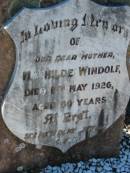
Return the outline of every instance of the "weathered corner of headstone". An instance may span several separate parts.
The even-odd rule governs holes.
[[[74,0],[70,0],[63,3],[50,7],[44,9],[40,8],[35,9],[27,5],[27,7],[22,9],[17,15],[4,25],[0,35],[0,84],[1,106],[0,131],[0,173],[8,173],[10,170],[15,171],[19,166],[26,167],[38,167],[45,166],[49,164],[59,164],[63,162],[86,160],[92,157],[109,157],[118,155],[124,116],[126,107],[129,99],[129,77],[126,62],[126,55],[130,37],[130,8],[126,6],[109,7],[101,5],[89,0],[84,0],[80,1]],[[13,0],[8,11],[11,16],[13,10],[25,6],[25,1],[21,1],[17,6],[18,1]],[[27,1],[28,3],[33,2],[34,7],[41,7],[42,1],[37,1]]]

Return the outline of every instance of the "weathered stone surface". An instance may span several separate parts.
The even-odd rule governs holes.
[[[101,130],[105,130],[111,126],[124,112],[129,98],[129,83],[128,74],[126,66],[126,53],[129,40],[129,7],[116,8],[100,6],[89,0],[78,2],[73,0],[59,6],[45,10],[24,9],[11,21],[5,26],[5,30],[7,30],[16,46],[17,57],[17,61],[9,89],[4,99],[2,107],[2,115],[5,123],[12,133],[24,141],[40,146],[45,145],[58,148],[65,152],[71,147],[87,138],[95,136]],[[77,44],[74,43],[74,34],[77,39]]]
[[[119,151],[118,149],[122,126],[123,126],[123,117],[121,117],[118,121],[113,124],[106,132],[102,133],[102,132],[95,137],[91,139],[85,141],[75,146],[71,149],[64,155],[58,150],[48,147],[44,147],[41,149],[36,149],[35,146],[25,143],[17,138],[8,130],[3,121],[1,117],[0,122],[0,173],[8,173],[15,172],[17,166],[33,167],[38,167],[45,166],[48,164],[59,164],[62,162],[66,162],[70,161],[71,162],[80,160],[85,160],[89,158],[94,156],[99,157],[107,157],[115,155],[117,155]],[[9,37],[7,33],[3,31],[3,32],[0,33],[0,48],[3,47],[0,50],[0,93],[4,93],[5,87],[11,75],[15,62],[15,47],[12,41]],[[6,2],[5,0],[3,1]]]
[[[13,173],[15,172],[17,167],[22,166],[26,168],[30,168],[34,169],[46,166],[49,164],[54,165],[58,165],[65,162],[76,162],[80,160],[87,160],[88,158],[95,157],[108,157],[115,156],[119,154],[119,145],[121,134],[121,130],[123,126],[123,118],[121,117],[117,122],[112,125],[112,127],[108,129],[105,133],[101,133],[97,136],[91,139],[82,142],[71,149],[64,155],[59,151],[55,149],[47,147],[43,147],[43,149],[37,149],[32,145],[27,144],[13,136],[7,129],[4,124],[1,118],[0,121],[0,132],[1,130],[0,139],[1,137],[0,144],[0,173]]]
[[[44,149],[36,149],[33,145],[29,145],[25,143],[17,138],[8,130],[3,121],[1,117],[0,122],[0,173],[14,173],[19,166],[28,167],[35,169],[37,167],[41,167],[45,166],[49,164],[56,165],[54,164],[59,164],[63,162],[68,162],[68,161],[72,162],[80,160],[86,160],[90,157],[96,156],[99,157],[105,157],[114,156],[118,154],[119,143],[121,132],[121,130],[123,126],[123,118],[121,118],[109,129],[104,133],[97,136],[89,140],[85,141],[80,144],[76,146],[65,154],[64,156],[60,151],[47,147],[42,148]],[[1,73],[0,71],[0,79],[2,79],[1,75],[2,77],[3,75],[4,82],[0,81],[1,86],[0,84],[1,91],[3,91],[5,87],[5,83],[8,82],[10,74],[14,65],[15,61],[15,48],[13,43],[10,39],[7,33],[4,32],[0,34],[0,45],[1,43],[4,50],[2,54],[0,51],[0,64]]]

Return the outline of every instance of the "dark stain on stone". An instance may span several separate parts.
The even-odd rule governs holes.
[[[86,131],[86,139],[90,138],[89,137],[89,128],[87,128]]]
[[[106,118],[106,125],[108,125],[109,117],[109,115],[107,115]]]
[[[102,109],[100,113],[98,121],[98,125],[99,129],[103,128],[104,126],[104,119],[105,115],[104,114],[104,110]]]
[[[116,89],[114,94],[113,101],[113,108],[114,114],[116,114],[118,102],[118,98],[119,94],[117,89]]]

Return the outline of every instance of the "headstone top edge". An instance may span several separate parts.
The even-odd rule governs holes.
[[[6,29],[11,22],[17,18],[15,17],[19,17],[17,16],[21,15],[22,12],[26,10],[26,11],[30,11],[45,10],[43,11],[52,10],[58,8],[62,8],[60,7],[64,5],[68,5],[68,6],[72,3],[73,6],[73,2],[77,0],[62,0],[62,1],[54,3],[54,4],[46,6],[40,7],[41,6],[37,7],[29,7],[25,5],[26,6],[24,6],[15,13],[15,15],[11,16],[10,17],[10,18],[6,20],[3,24],[3,28]],[[92,5],[103,8],[124,8],[128,9],[128,11],[130,10],[130,6],[127,4],[116,4],[118,5],[114,4],[113,5],[111,4],[101,3],[97,2],[94,0],[85,0]]]

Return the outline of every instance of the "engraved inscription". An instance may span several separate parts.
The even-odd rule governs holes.
[[[79,1],[75,0],[71,0],[60,6],[56,6],[52,8],[35,10],[26,8],[17,15],[5,28],[16,44],[16,54],[17,58],[15,72],[12,78],[10,87],[6,93],[2,107],[2,116],[5,123],[11,132],[19,138],[26,142],[40,146],[49,146],[56,147],[65,152],[74,145],[82,141],[97,135],[100,131],[104,131],[110,127],[124,112],[129,98],[129,82],[128,73],[126,65],[126,53],[130,36],[130,8],[125,6],[119,7],[109,7],[101,6],[89,0],[85,0]]]

